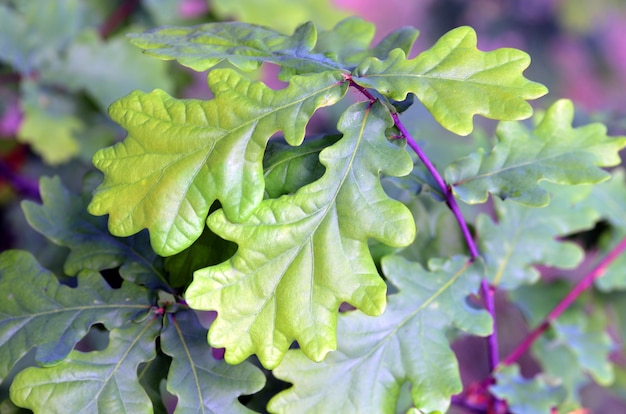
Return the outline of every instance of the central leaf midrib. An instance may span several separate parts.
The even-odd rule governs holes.
[[[334,201],[338,196],[344,183],[348,176],[356,155],[358,147],[363,137],[363,133],[367,119],[370,113],[370,108],[368,108],[363,118],[357,141],[354,146],[354,150],[351,155],[349,160],[344,168],[344,172],[341,178],[337,183],[337,187],[333,194],[329,199],[329,202],[325,204],[326,208],[321,209],[309,214],[294,222],[290,223],[292,225],[299,222],[305,221],[311,217],[320,215],[320,210],[322,216],[306,238],[304,242],[300,243],[296,248],[289,249],[278,257],[283,256],[289,252],[293,252],[288,262],[287,270],[283,270],[281,276],[277,278],[277,282],[272,290],[272,294],[267,296],[264,302],[259,306],[254,319],[262,312],[270,301],[275,301],[277,288],[282,282],[285,275],[297,256],[301,254],[305,247],[313,243],[312,239],[319,228],[324,221],[334,205]],[[243,279],[239,279],[227,285],[222,286],[228,287],[238,283]],[[242,278],[245,280],[248,277],[253,277],[254,273],[247,273],[247,277]],[[284,224],[276,224],[280,226],[284,226]],[[310,279],[314,282],[314,276]]]

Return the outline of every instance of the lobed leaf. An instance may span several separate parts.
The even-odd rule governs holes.
[[[485,202],[489,193],[496,195],[503,199],[509,198],[527,205],[540,207],[549,203],[548,193],[537,184],[542,180],[566,185],[599,183],[609,178],[610,174],[601,168],[616,165],[620,163],[619,150],[626,146],[626,137],[610,137],[606,135],[606,127],[601,124],[590,124],[576,128],[571,127],[575,108],[570,100],[559,100],[550,107],[541,121],[533,131],[529,131],[525,126],[517,122],[501,123],[497,130],[498,142],[491,152],[486,154],[481,150],[450,165],[445,172],[446,178],[459,198],[470,204]]]
[[[164,352],[172,358],[172,362],[167,379],[167,389],[179,399],[174,414],[200,413],[253,413],[236,399],[243,394],[252,394],[264,387],[265,377],[259,369],[248,362],[234,366],[213,358],[206,340],[207,332],[200,324],[195,314],[189,310],[168,315],[168,320],[161,336],[161,345]]]
[[[450,397],[462,390],[457,361],[445,333],[452,327],[477,335],[487,335],[491,330],[491,319],[487,313],[470,305],[466,298],[480,285],[481,272],[478,265],[471,265],[465,257],[459,256],[447,261],[432,259],[428,270],[399,256],[388,256],[382,259],[383,272],[399,292],[389,296],[387,309],[383,315],[375,318],[352,312],[341,314],[338,326],[338,348],[321,363],[310,362],[300,350],[289,351],[284,360],[273,372],[277,378],[290,382],[293,386],[274,397],[269,404],[268,411],[277,413],[310,412],[394,412],[403,383],[409,382],[412,402],[422,412],[445,412],[450,404]]]
[[[469,27],[459,27],[443,35],[431,49],[423,52],[413,59],[407,59],[405,51],[396,49],[391,51],[386,59],[372,58],[363,61],[354,72],[354,80],[363,86],[374,89],[390,98],[401,101],[413,92],[442,126],[457,134],[466,135],[473,131],[472,118],[477,114],[493,119],[506,120],[518,120],[531,116],[533,110],[526,100],[538,98],[548,92],[544,86],[524,78],[521,73],[530,65],[530,57],[525,53],[515,49],[500,49],[488,52],[478,51],[475,31]]]
[[[26,252],[14,250],[0,253],[0,380],[5,378],[13,366],[17,362],[33,347],[37,347],[35,358],[39,363],[50,364],[55,363],[65,358],[79,340],[83,338],[93,324],[102,323],[109,329],[118,327],[127,321],[150,309],[152,301],[151,295],[147,290],[135,285],[124,283],[120,289],[111,289],[99,274],[94,272],[83,272],[78,277],[78,287],[72,288],[60,284],[53,274],[40,266],[32,255]]]
[[[531,379],[522,378],[517,365],[513,365],[499,368],[494,375],[497,384],[490,387],[492,393],[501,399],[506,400],[509,410],[514,414],[526,414],[547,413],[551,412],[551,409],[558,406],[565,398],[566,393],[562,386],[558,383],[552,383],[549,378],[538,375]]]
[[[66,360],[55,366],[42,368],[30,367],[20,372],[15,378],[10,389],[11,400],[18,405],[32,410],[38,413],[65,414],[71,406],[71,412],[77,414],[106,413],[135,414],[153,414],[152,402],[139,382],[137,376],[137,369],[141,363],[152,360],[156,356],[155,341],[161,329],[160,318],[150,318],[143,323],[130,322],[124,327],[111,330],[109,346],[103,351],[84,352],[72,351]]]
[[[342,65],[318,53],[311,52],[317,40],[317,30],[311,22],[300,25],[290,37],[277,31],[261,26],[239,22],[218,22],[189,27],[180,27],[176,26],[153,29],[141,34],[133,34],[129,35],[133,44],[145,50],[147,54],[165,60],[177,60],[180,64],[200,72],[208,70],[225,61],[244,71],[250,71],[259,68],[262,63],[269,62],[278,64],[284,68],[289,68],[298,73],[312,73],[345,69]]]
[[[592,228],[599,219],[598,213],[593,209],[582,204],[578,204],[573,201],[580,196],[581,189],[577,187],[560,187],[554,186],[552,191],[556,195],[549,205],[540,209],[525,206],[509,201],[494,200],[497,223],[483,213],[476,219],[477,232],[480,236],[479,246],[485,260],[487,277],[493,284],[505,289],[513,289],[522,284],[536,283],[540,273],[533,267],[538,264],[561,268],[574,268],[583,260],[584,253],[580,246],[574,243],[557,239],[557,238]]]
[[[75,276],[82,270],[92,270],[97,271],[118,268],[120,276],[127,280],[150,287],[167,289],[168,283],[162,259],[150,249],[146,233],[127,238],[119,238],[111,235],[107,230],[106,219],[89,215],[86,210],[87,201],[65,188],[58,177],[51,178],[41,177],[40,182],[40,193],[43,201],[42,205],[29,201],[23,201],[22,208],[30,226],[45,236],[55,244],[69,248],[70,252],[65,262],[64,271],[69,275]]]
[[[216,96],[211,101],[178,100],[159,90],[150,93],[134,92],[113,104],[110,109],[110,116],[128,130],[128,136],[123,142],[96,152],[93,162],[105,175],[104,182],[98,187],[89,206],[90,213],[97,215],[109,214],[109,229],[114,235],[128,236],[148,227],[153,249],[163,257],[183,251],[200,236],[210,207],[216,199],[220,201],[228,218],[235,221],[244,220],[255,210],[263,198],[264,186],[262,161],[267,141],[275,132],[282,130],[289,145],[298,145],[302,142],[309,119],[317,108],[333,104],[343,97],[347,87],[339,73],[327,73],[293,78],[286,89],[275,91],[258,82],[252,82],[231,69],[211,71],[208,84]]]
[[[225,358],[228,363],[238,363],[255,352],[265,367],[274,368],[295,339],[307,357],[319,361],[336,346],[336,331],[337,310],[342,302],[347,302],[370,315],[380,314],[384,309],[386,288],[376,269],[368,249],[367,238],[373,238],[392,246],[407,246],[415,237],[415,225],[407,208],[385,195],[379,180],[380,174],[399,176],[408,174],[412,167],[411,159],[404,149],[385,139],[385,130],[392,125],[391,117],[383,104],[363,102],[352,106],[342,115],[338,129],[345,134],[339,141],[321,152],[320,161],[326,168],[325,174],[318,180],[289,195],[263,201],[259,207],[245,222],[233,223],[219,210],[208,218],[209,227],[221,237],[239,244],[237,253],[227,262],[195,272],[193,281],[186,293],[186,300],[193,309],[218,310],[218,315],[209,332],[209,341],[213,346],[226,348]]]

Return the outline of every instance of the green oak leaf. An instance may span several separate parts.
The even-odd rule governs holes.
[[[289,36],[269,28],[241,22],[219,22],[187,27],[176,26],[153,29],[141,34],[133,34],[129,35],[133,44],[143,49],[149,55],[160,59],[169,60],[175,59],[184,66],[200,72],[210,69],[223,61],[227,61],[243,71],[256,70],[264,61],[278,64],[283,68],[289,68],[291,73],[303,73],[345,70],[343,66],[321,54],[311,52],[317,40],[317,31],[313,23],[307,23],[297,28],[293,35]]]
[[[36,360],[45,364],[55,363],[68,355],[76,343],[86,335],[91,325],[102,322],[109,329],[117,327],[140,314],[148,311],[152,303],[151,293],[136,285],[124,283],[120,289],[111,289],[98,272],[83,272],[78,277],[78,287],[72,288],[60,284],[53,274],[40,266],[32,254],[22,251],[13,250],[0,253],[0,380],[4,379],[13,365],[17,362],[33,347],[37,347]]]
[[[42,80],[65,86],[71,90],[86,90],[95,100],[102,110],[106,110],[112,102],[134,90],[149,91],[157,87],[167,90],[172,89],[173,85],[172,77],[168,75],[165,62],[151,60],[141,54],[131,45],[125,37],[117,36],[103,41],[95,30],[90,30],[84,32],[69,45],[63,58],[55,61],[42,73]]]
[[[606,135],[606,126],[596,123],[575,128],[571,126],[574,115],[574,106],[570,100],[559,100],[550,107],[532,132],[520,122],[501,122],[497,130],[498,142],[492,150],[486,154],[481,150],[450,165],[445,172],[446,179],[452,186],[454,193],[462,200],[470,204],[486,202],[489,193],[496,195],[503,199],[509,198],[524,204],[539,207],[549,203],[549,195],[537,183],[543,180],[560,184],[592,184],[601,182],[610,178],[610,174],[601,168],[620,164],[619,150],[626,146],[626,137],[610,137]]]
[[[74,350],[62,363],[49,367],[29,367],[19,373],[12,384],[10,390],[11,400],[16,404],[39,413],[66,414],[71,407],[71,412],[78,414],[98,413],[153,414],[152,402],[138,380],[137,371],[140,364],[151,360],[156,356],[155,340],[161,329],[160,318],[152,317],[141,323],[127,322],[127,326],[111,330],[109,346],[104,350],[84,353]]]
[[[542,375],[537,375],[532,379],[528,379],[521,376],[518,365],[499,367],[494,376],[497,384],[490,387],[491,392],[500,399],[505,400],[511,413],[516,414],[527,414],[550,413],[552,408],[559,406],[566,396],[566,392],[560,383]]]
[[[357,65],[366,58],[374,56],[380,59],[386,59],[389,53],[395,49],[400,49],[409,54],[417,37],[419,32],[411,27],[403,27],[392,32],[385,37],[374,47],[369,48],[375,36],[376,25],[357,17],[351,17],[340,21],[332,30],[321,31],[318,35],[317,44],[313,50],[323,54],[348,67]]]
[[[88,208],[95,215],[109,214],[109,230],[116,236],[128,236],[144,228],[149,228],[152,247],[159,255],[168,256],[182,251],[201,235],[210,206],[218,198],[230,220],[244,220],[256,209],[264,195],[263,157],[267,141],[275,132],[282,130],[289,145],[298,145],[302,142],[309,119],[318,108],[333,104],[343,97],[347,87],[339,73],[328,73],[292,77],[289,87],[277,91],[270,89],[262,83],[250,81],[231,69],[210,71],[208,83],[216,98],[209,101],[174,99],[159,89],[150,93],[134,92],[113,104],[110,109],[110,116],[128,131],[128,137],[122,142],[97,152],[93,160],[95,166],[105,173],[104,182],[98,187]]]
[[[82,270],[88,269],[97,271],[118,268],[120,276],[127,280],[155,288],[167,288],[168,283],[164,269],[163,261],[150,247],[147,234],[143,233],[127,238],[119,238],[111,235],[107,230],[106,218],[89,215],[86,209],[88,201],[65,188],[58,177],[51,178],[43,177],[40,180],[40,192],[43,204],[26,201],[22,202],[22,208],[29,224],[55,244],[69,248],[70,252],[64,264],[64,270],[67,275],[76,275]]]
[[[386,287],[378,273],[368,249],[367,238],[373,238],[395,247],[408,245],[415,237],[415,226],[408,208],[384,194],[379,178],[380,174],[399,176],[408,174],[412,167],[411,159],[405,149],[386,140],[385,130],[392,125],[391,117],[383,104],[362,102],[349,107],[339,122],[339,130],[345,134],[341,140],[321,152],[320,161],[326,168],[325,174],[318,180],[300,189],[294,194],[264,201],[249,219],[240,223],[231,222],[220,209],[208,218],[209,227],[221,237],[239,244],[238,252],[227,262],[195,272],[194,279],[186,293],[186,300],[193,309],[218,310],[218,315],[209,332],[209,341],[214,347],[226,348],[225,358],[228,363],[238,363],[255,352],[265,367],[272,368],[278,364],[294,339],[309,358],[318,361],[336,347],[336,332],[337,310],[342,302],[348,302],[367,314],[378,315],[384,311]]]
[[[585,254],[580,246],[572,242],[557,240],[557,238],[592,228],[599,219],[599,215],[594,209],[575,202],[582,190],[578,186],[572,187],[554,186],[550,187],[554,198],[548,206],[541,208],[528,207],[508,200],[503,201],[494,198],[494,204],[497,222],[493,221],[488,215],[482,214],[478,216],[476,223],[477,233],[480,234],[479,246],[485,260],[487,277],[493,284],[505,289],[513,289],[522,284],[536,283],[540,274],[533,266],[539,264],[561,268],[575,268],[582,260]]]
[[[260,390],[265,385],[265,377],[260,369],[247,362],[234,366],[213,358],[206,340],[207,330],[201,326],[195,314],[190,311],[182,311],[169,315],[161,337],[161,344],[163,351],[172,358],[167,381],[167,389],[179,399],[174,414],[201,413],[254,413],[239,402],[237,398],[244,394],[252,394]]]
[[[406,52],[398,49],[391,51],[386,59],[373,58],[363,61],[354,72],[354,80],[361,85],[373,89],[395,100],[403,101],[409,93],[414,93],[442,126],[458,135],[468,135],[473,129],[472,119],[475,113],[491,119],[508,120],[518,120],[531,116],[533,110],[526,100],[538,98],[548,92],[544,86],[526,79],[521,75],[531,62],[527,53],[514,49],[505,48],[487,52],[478,51],[475,31],[469,27],[459,27],[443,35],[431,49],[423,52],[413,59],[407,59]]]
[[[314,139],[308,138],[301,146],[293,147],[281,141],[273,140],[268,144],[264,159],[265,192],[268,198],[277,198],[282,195],[294,193],[301,187],[318,179],[324,174],[325,168],[319,161],[319,154],[322,150],[338,141],[341,135],[330,135]]]
[[[457,256],[449,260],[431,259],[428,271],[417,263],[410,262],[399,256],[388,256],[382,259],[383,272],[398,291],[389,297],[384,315],[374,318],[354,312],[342,313],[339,319],[337,351],[330,353],[322,363],[310,362],[300,350],[289,351],[284,360],[273,372],[276,377],[295,385],[273,397],[268,406],[269,412],[280,413],[307,412],[394,412],[402,385],[409,381],[413,405],[423,412],[445,412],[450,404],[450,397],[462,390],[457,361],[445,333],[454,327],[476,335],[486,335],[491,331],[492,322],[488,313],[470,305],[466,297],[477,290],[482,276],[479,264],[471,265],[466,257]]]

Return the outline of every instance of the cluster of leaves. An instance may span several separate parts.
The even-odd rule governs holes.
[[[122,142],[98,151],[92,161],[105,178],[87,177],[84,195],[71,194],[57,178],[41,180],[42,205],[27,201],[22,206],[30,225],[56,244],[70,249],[63,271],[77,282],[63,284],[26,252],[14,250],[0,255],[0,379],[4,379],[33,347],[36,366],[20,369],[11,385],[11,402],[38,412],[64,412],[70,404],[78,412],[166,412],[165,394],[176,398],[176,412],[250,412],[240,397],[263,389],[267,372],[293,386],[270,397],[269,412],[440,412],[448,409],[453,395],[462,392],[459,367],[449,342],[461,334],[492,335],[494,317],[473,299],[483,281],[511,293],[512,301],[526,311],[529,321],[538,321],[555,300],[554,289],[535,288],[539,277],[536,265],[570,269],[583,261],[583,250],[564,237],[592,228],[603,219],[610,224],[604,236],[626,233],[622,209],[626,196],[623,173],[603,170],[620,162],[618,151],[626,145],[626,137],[609,137],[601,124],[573,127],[574,108],[568,100],[557,101],[531,125],[520,121],[533,115],[528,101],[546,94],[546,88],[522,76],[531,59],[518,49],[477,50],[475,32],[467,26],[452,30],[415,58],[407,58],[418,32],[410,27],[396,30],[373,47],[374,25],[352,17],[323,32],[308,22],[289,35],[264,27],[241,23],[212,23],[192,27],[170,26],[130,36],[147,54],[207,73],[212,100],[178,99],[162,90],[133,92],[111,104],[109,115],[129,134]],[[496,385],[489,389],[495,399],[506,400],[512,413],[542,412],[553,407],[569,411],[580,406],[579,389],[591,379],[605,386],[616,380],[608,355],[614,344],[604,331],[610,310],[621,306],[626,280],[618,273],[604,277],[597,287],[611,293],[587,299],[593,306],[574,306],[533,349],[545,376],[523,379],[517,366],[493,367]],[[477,148],[444,168],[445,183],[422,152],[399,119],[417,99],[445,129],[462,136],[472,132],[474,114],[501,121],[491,148]],[[316,111],[347,101],[349,88],[365,99],[347,106],[329,135],[309,137],[305,128]],[[472,222],[481,255],[477,258],[468,232],[454,228],[456,199],[472,204],[486,203],[493,195],[493,213],[479,213]],[[286,87],[277,91],[246,75],[267,63],[277,64]],[[105,349],[84,352],[75,347],[96,325],[110,332]],[[200,310],[218,312],[207,333]],[[416,165],[409,147],[429,166],[428,172]],[[224,348],[224,360],[212,355],[211,348]],[[284,140],[270,139],[280,131]]]

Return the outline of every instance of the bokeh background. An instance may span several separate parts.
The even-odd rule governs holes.
[[[444,33],[457,26],[470,25],[477,31],[479,48],[485,50],[511,46],[526,51],[533,60],[525,76],[548,86],[550,93],[532,104],[542,109],[561,97],[574,100],[577,110],[576,122],[600,121],[606,124],[611,135],[626,135],[626,0],[204,0],[0,0],[0,249],[23,248],[35,252],[42,264],[52,269],[61,269],[65,251],[49,245],[26,224],[19,206],[21,199],[38,199],[37,182],[40,175],[59,175],[71,189],[80,191],[84,174],[92,170],[90,160],[94,152],[123,138],[125,134],[106,117],[106,107],[115,99],[135,89],[149,90],[159,87],[176,96],[206,98],[211,95],[205,85],[205,75],[191,73],[172,62],[162,62],[144,56],[125,39],[124,34],[163,25],[187,25],[220,20],[237,20],[266,25],[290,34],[301,23],[312,20],[320,27],[328,29],[346,16],[359,16],[374,23],[378,27],[374,41],[407,24],[421,30],[413,55],[428,48]],[[424,110],[417,107],[407,124],[427,152],[442,165],[463,154],[465,141],[439,128]],[[465,339],[455,344],[467,386],[485,377],[487,364],[485,346],[481,339]],[[624,389],[608,391],[590,385],[584,392],[584,402],[592,413],[623,413],[626,407],[617,396],[626,394]],[[524,325],[518,312],[503,305],[499,309],[500,323],[520,327]],[[477,134],[487,134],[496,126],[492,121],[478,120]],[[526,332],[516,328],[505,331],[512,347]],[[261,74],[271,86],[281,87],[269,65]],[[536,368],[531,359],[523,361],[525,374],[534,375]],[[320,129],[333,121],[333,113],[316,120]]]

